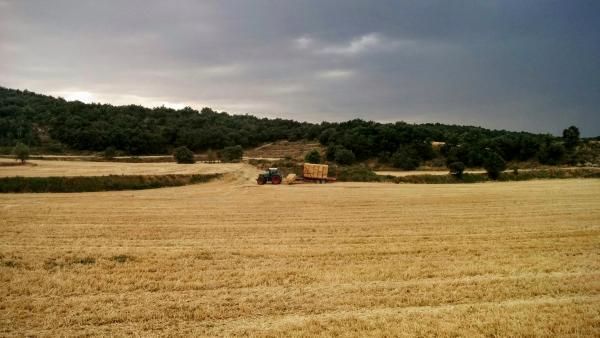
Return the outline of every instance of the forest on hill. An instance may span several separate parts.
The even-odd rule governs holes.
[[[576,152],[580,144],[579,131],[576,127],[566,128],[562,138],[547,134],[539,134],[434,123],[412,124],[403,122],[381,123],[357,119],[339,123],[323,122],[319,124],[282,119],[259,118],[251,115],[232,115],[207,108],[198,111],[188,107],[178,110],[163,107],[149,108],[136,105],[118,106],[107,104],[88,104],[77,101],[71,102],[62,99],[27,91],[0,87],[0,146],[5,154],[19,142],[31,148],[53,153],[67,153],[74,150],[100,152],[109,148],[125,154],[136,155],[169,154],[174,148],[184,146],[195,152],[220,149],[237,145],[248,148],[279,140],[317,140],[327,148],[327,159],[343,164],[372,159],[408,170],[423,162],[440,156],[447,162],[461,162],[470,167],[481,166],[487,157],[499,155],[504,161],[536,161],[546,164],[572,163],[585,161],[584,155]],[[446,143],[439,149],[432,148],[432,141]]]

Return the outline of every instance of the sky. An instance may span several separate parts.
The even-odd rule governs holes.
[[[434,122],[473,125],[496,129],[522,130],[557,134],[570,125],[579,126],[583,136],[600,136],[600,0],[439,1],[271,0],[174,1],[76,0],[0,0],[0,86],[28,90],[85,102],[197,108],[208,107],[229,113],[286,118],[312,122],[349,120],[355,118],[385,122],[404,121],[412,123]]]

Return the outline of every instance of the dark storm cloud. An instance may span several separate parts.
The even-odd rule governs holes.
[[[199,107],[207,106],[231,112],[284,117],[313,121],[350,119],[356,117],[381,121],[444,122],[557,133],[570,124],[579,125],[585,135],[600,135],[600,4],[596,1],[201,1],[0,1],[0,85],[22,88],[89,101]]]

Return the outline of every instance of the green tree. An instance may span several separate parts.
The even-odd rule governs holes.
[[[450,174],[458,178],[462,178],[465,168],[465,166],[463,162],[457,161],[458,162],[453,162],[448,165],[448,168],[450,172]]]
[[[420,159],[418,155],[412,148],[408,147],[402,147],[392,155],[391,159],[390,159],[392,166],[406,170],[413,170],[417,168],[420,163]]]
[[[565,147],[561,144],[557,142],[555,142],[548,144],[544,145],[540,150],[538,154],[538,158],[539,162],[543,164],[554,165],[561,163],[565,156],[566,152]]]
[[[173,153],[174,159],[175,159],[177,163],[184,164],[190,164],[195,163],[194,154],[191,150],[184,146],[180,146],[182,147],[175,148]]]
[[[338,164],[343,165],[349,165],[355,162],[356,158],[353,152],[350,150],[341,147],[336,150],[335,156],[335,160]]]
[[[28,146],[20,142],[16,144],[16,145],[13,149],[13,154],[16,158],[17,159],[21,161],[21,163],[25,163],[26,161],[29,157],[29,150]]]
[[[312,149],[305,157],[305,162],[310,163],[314,163],[316,164],[321,163],[321,156],[320,152],[316,149]]]
[[[488,175],[491,179],[496,180],[500,176],[501,172],[506,169],[506,163],[500,155],[494,151],[488,151],[484,160],[483,166],[486,171]]]
[[[150,154],[164,154],[176,147],[184,145],[194,152],[202,152],[208,149],[221,149],[228,146],[241,145],[244,149],[282,140],[319,140],[327,149],[327,160],[334,161],[338,146],[351,150],[358,160],[378,159],[384,164],[400,148],[413,148],[419,161],[431,160],[441,155],[448,157],[447,164],[459,161],[470,167],[482,166],[486,147],[496,151],[506,160],[529,160],[535,157],[544,144],[557,141],[554,136],[499,130],[490,130],[478,127],[434,124],[380,123],[358,119],[342,122],[316,124],[291,120],[258,118],[250,115],[232,115],[207,108],[198,111],[188,107],[177,110],[161,107],[151,109],[134,105],[120,106],[89,104],[68,101],[43,95],[0,87],[0,147],[13,147],[19,141],[31,147],[42,145],[41,134],[45,135],[43,144],[62,144],[67,149],[102,152],[109,146],[129,154],[139,155]],[[580,162],[578,152],[578,130],[574,127],[566,130],[560,143],[569,148],[563,161]],[[439,151],[432,151],[431,144],[433,140],[445,143]]]
[[[580,143],[580,133],[579,129],[575,126],[571,126],[568,128],[563,130],[563,137],[565,148],[570,151],[571,151],[577,147]]]
[[[239,145],[235,145],[237,146],[232,146],[223,148],[220,152],[220,156],[222,161],[227,162],[240,162],[242,158],[243,154],[243,148]]]
[[[344,147],[334,144],[330,144],[327,146],[326,153],[326,159],[330,161],[334,161],[335,159],[336,154],[337,150]]]
[[[411,148],[415,151],[419,158],[423,160],[429,160],[434,159],[436,155],[431,143],[432,142],[416,142],[412,144],[411,143]]]

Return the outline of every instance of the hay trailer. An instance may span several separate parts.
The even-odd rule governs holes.
[[[310,182],[315,183],[324,183],[335,182],[337,178],[329,177],[329,166],[322,164],[314,164],[306,163],[296,167],[295,172],[297,173],[290,173],[283,179],[281,171],[277,168],[269,168],[263,173],[259,174],[257,181],[258,185],[262,185],[269,182],[276,185],[283,182],[287,184],[308,183]]]
[[[314,183],[325,183],[334,182],[337,180],[333,177],[329,177],[329,166],[324,164],[317,164],[305,163],[296,169],[297,174],[289,174],[284,181],[284,182],[288,184],[301,183],[313,182]]]

